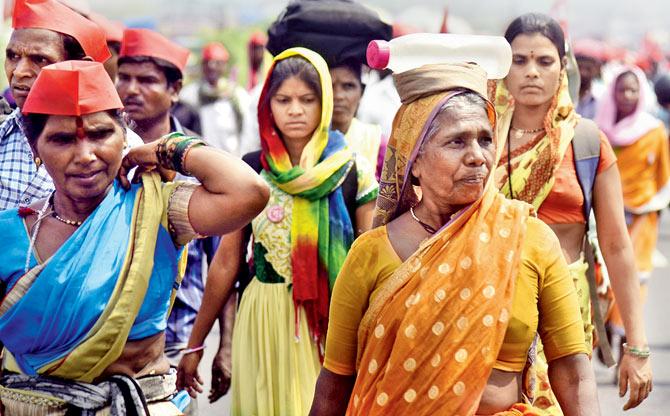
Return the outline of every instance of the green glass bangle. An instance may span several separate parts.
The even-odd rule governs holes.
[[[202,140],[193,138],[189,138],[189,140],[185,140],[179,143],[175,152],[173,156],[173,165],[175,165],[176,170],[184,175],[188,176],[192,176],[190,172],[185,169],[185,161],[187,153],[193,148],[203,146],[207,144]]]
[[[160,166],[166,169],[176,171],[190,177],[190,173],[186,172],[184,168],[184,162],[186,154],[193,147],[207,145],[204,141],[200,139],[184,135],[180,133],[172,133],[161,138],[156,148],[156,157]]]
[[[648,358],[650,355],[650,350],[648,347],[638,348],[633,346],[629,346],[627,343],[623,343],[623,352],[626,354],[641,358]]]

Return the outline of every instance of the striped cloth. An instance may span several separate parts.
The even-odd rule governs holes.
[[[27,140],[22,130],[20,109],[16,109],[5,121],[0,127],[0,210],[4,210],[28,205],[37,200],[45,198],[54,190],[53,182],[44,167],[37,169],[34,161],[34,157]]]

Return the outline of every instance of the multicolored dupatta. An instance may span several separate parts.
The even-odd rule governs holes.
[[[312,336],[318,339],[326,334],[329,302],[329,292],[343,263],[354,236],[352,222],[347,210],[340,186],[353,165],[353,154],[347,147],[344,137],[341,133],[329,130],[332,114],[333,102],[332,83],[327,65],[319,55],[305,48],[292,48],[276,56],[271,67],[259,100],[258,117],[262,148],[261,162],[270,179],[283,191],[294,196],[293,215],[291,229],[291,258],[293,278],[292,292],[295,306],[304,306]],[[322,114],[320,123],[302,153],[299,165],[293,166],[286,148],[272,120],[270,107],[264,105],[275,65],[278,61],[296,56],[306,60],[315,67],[320,77],[322,94],[321,110]]]
[[[505,199],[495,188],[492,174],[481,198],[453,216],[452,220],[418,248],[382,286],[361,321],[358,337],[357,377],[347,415],[411,414],[416,415],[474,415],[506,332],[527,217],[532,209],[528,204]],[[385,160],[382,182],[386,184],[378,199],[376,224],[383,225],[407,210],[418,198],[409,182],[411,165],[432,121],[444,103],[467,88],[486,97],[486,77],[482,70],[472,65],[439,65],[395,75],[397,87],[403,98],[403,87],[412,84],[411,91],[418,92],[414,79],[441,78],[441,83],[428,82],[419,89],[422,93],[404,102],[396,116]],[[491,124],[495,126],[495,110],[490,102],[488,112]]]
[[[559,88],[555,96],[544,120],[545,135],[532,142],[527,146],[514,150],[508,163],[508,156],[505,150],[495,174],[497,184],[500,191],[509,197],[531,203],[537,211],[553,187],[555,179],[554,174],[559,167],[567,149],[574,136],[574,131],[578,118],[570,98],[566,73],[563,70]],[[514,100],[502,81],[498,81],[495,96],[495,106],[499,119],[497,132],[501,149],[507,141],[514,110]],[[509,171],[513,173],[509,181]]]

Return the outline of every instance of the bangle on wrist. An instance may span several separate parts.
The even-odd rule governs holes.
[[[191,174],[184,169],[184,163],[186,155],[191,148],[206,145],[204,141],[200,139],[183,135],[184,134],[178,132],[169,134],[161,138],[156,148],[156,157],[160,166],[166,169],[176,171],[187,176]]]
[[[178,171],[186,176],[194,176],[190,172],[186,170],[185,165],[185,161],[186,157],[190,150],[196,147],[204,146],[205,142],[199,139],[194,139],[187,142],[184,147],[183,150],[178,153],[175,153],[175,158],[179,157],[178,167],[177,165]]]
[[[640,358],[648,358],[650,355],[650,350],[648,346],[639,347],[635,346],[630,346],[626,343],[623,343],[623,350],[624,354],[626,354]]]
[[[195,347],[190,348],[186,348],[181,350],[183,356],[184,355],[190,354],[192,353],[201,351],[205,349],[205,345],[203,343],[202,345]]]

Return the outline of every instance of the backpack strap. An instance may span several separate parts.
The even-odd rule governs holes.
[[[576,174],[584,197],[584,204],[583,209],[586,222],[588,228],[589,221],[592,205],[593,188],[600,159],[600,131],[597,126],[592,120],[581,118],[576,125],[572,144]]]
[[[594,324],[599,346],[606,365],[611,368],[615,363],[605,329],[604,318],[600,307],[595,272],[596,263],[594,249],[589,240],[589,226],[591,213],[593,205],[593,190],[600,158],[600,130],[592,120],[581,118],[575,128],[575,132],[572,142],[576,175],[582,191],[584,201],[583,210],[586,223],[585,237],[583,243],[583,250],[588,268],[585,274],[589,284],[589,292]]]

